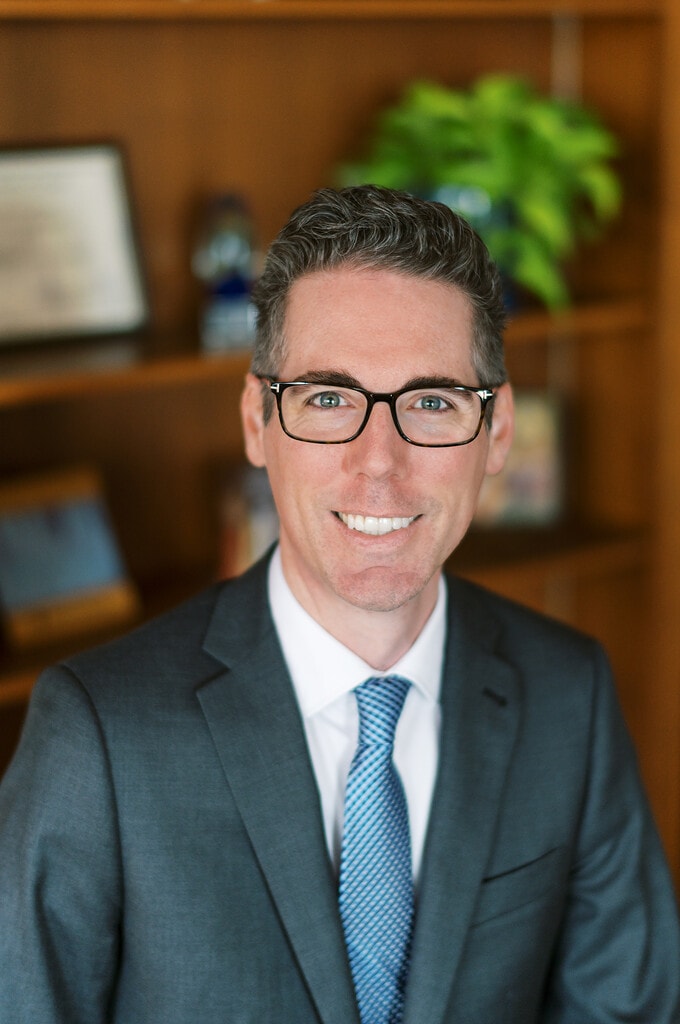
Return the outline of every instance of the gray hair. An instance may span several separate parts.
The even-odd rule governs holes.
[[[460,215],[441,203],[419,199],[407,193],[364,184],[339,190],[321,189],[295,211],[272,244],[252,297],[257,310],[257,331],[251,371],[259,375],[276,375],[284,362],[286,347],[284,324],[289,292],[295,280],[309,273],[343,267],[392,270],[413,276],[446,282],[459,288],[469,299],[473,316],[472,361],[480,386],[496,387],[507,380],[503,346],[505,315],[501,277],[483,241]]]

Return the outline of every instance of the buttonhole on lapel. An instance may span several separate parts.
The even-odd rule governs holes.
[[[506,697],[504,695],[500,694],[488,687],[484,687],[483,694],[493,700],[499,707],[506,707],[508,702]]]

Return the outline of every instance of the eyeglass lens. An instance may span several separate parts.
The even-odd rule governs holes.
[[[349,440],[361,429],[367,414],[368,399],[365,394],[351,388],[314,384],[298,384],[288,387],[281,393],[281,412],[285,430],[300,440],[337,443]],[[470,389],[436,388],[410,390],[398,396],[395,406],[396,416],[402,431],[413,443],[427,445],[451,445],[465,443],[473,439],[478,430],[482,412],[482,401],[479,395]]]

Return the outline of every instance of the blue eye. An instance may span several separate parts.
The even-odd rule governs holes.
[[[451,403],[446,401],[442,396],[435,394],[423,394],[418,396],[414,404],[414,409],[431,412],[438,412],[451,408]]]
[[[341,405],[341,396],[336,392],[325,391],[314,396],[314,402],[323,408],[336,408]]]

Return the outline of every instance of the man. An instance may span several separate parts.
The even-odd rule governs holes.
[[[296,212],[273,245],[257,292],[258,342],[241,404],[248,457],[268,472],[281,523],[277,550],[243,578],[218,586],[129,636],[47,672],[37,685],[20,748],[1,788],[0,808],[0,1019],[3,1024],[243,1024],[463,1024],[668,1024],[680,1021],[680,943],[674,897],[604,658],[595,642],[461,581],[443,579],[442,566],[467,531],[484,476],[501,470],[512,435],[512,399],[502,358],[502,289],[484,246],[464,222],[444,207],[372,187],[320,192]]]

